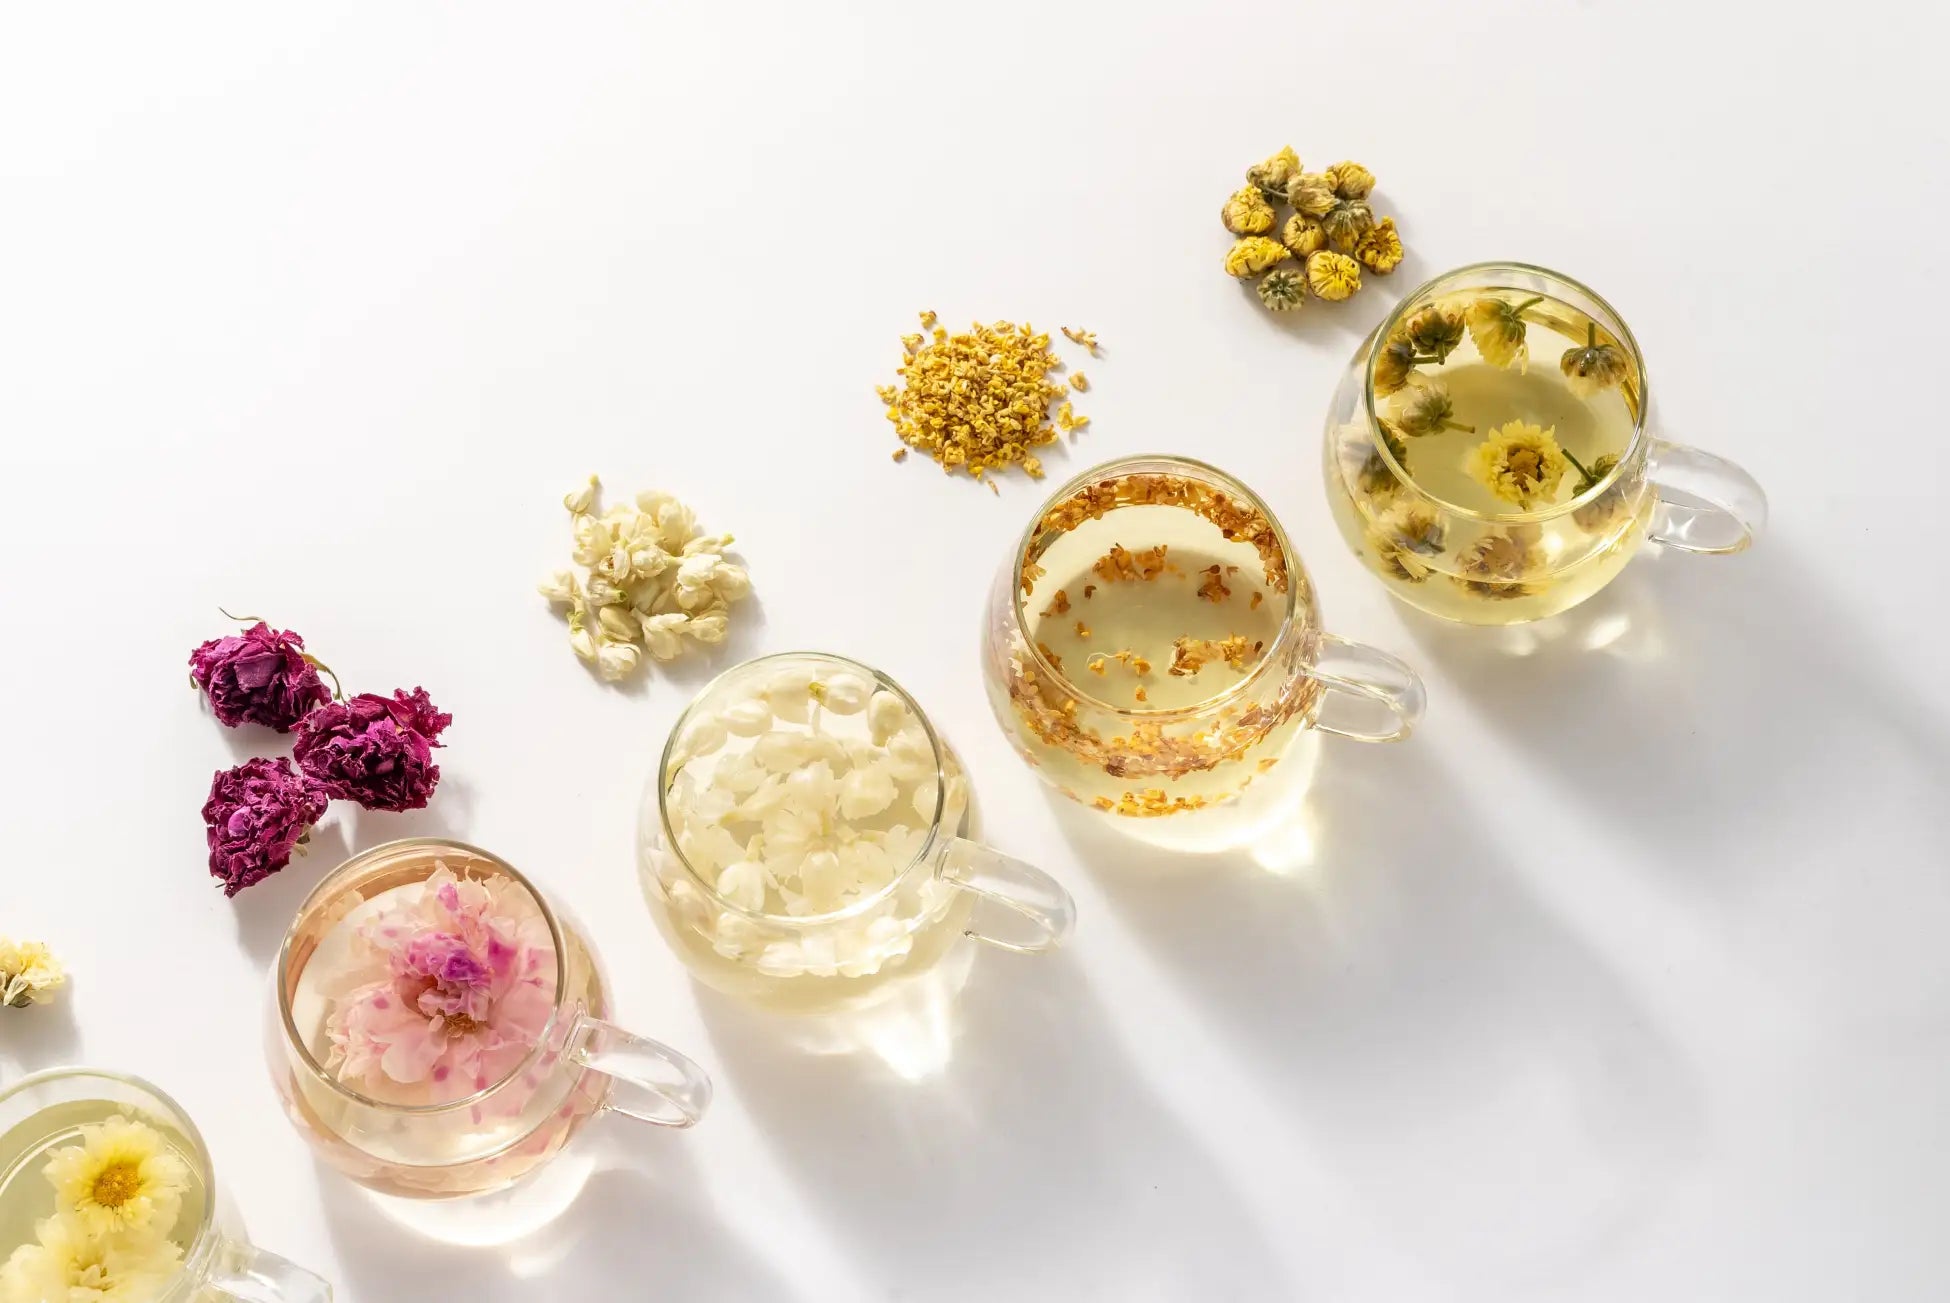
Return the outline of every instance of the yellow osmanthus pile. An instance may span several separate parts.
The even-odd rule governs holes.
[[[927,333],[902,336],[906,358],[897,372],[902,383],[876,389],[904,446],[894,452],[894,460],[903,460],[910,448],[924,452],[951,474],[960,468],[979,480],[989,471],[1019,464],[1030,477],[1041,477],[1041,463],[1031,450],[1052,443],[1060,432],[1074,432],[1089,424],[1089,417],[1076,414],[1067,397],[1089,388],[1080,372],[1066,386],[1051,377],[1066,364],[1050,348],[1050,335],[1007,321],[972,325],[967,332],[953,334],[935,324],[935,313],[923,312],[920,320]],[[1064,336],[1094,354],[1097,342],[1091,332],[1065,327]]]

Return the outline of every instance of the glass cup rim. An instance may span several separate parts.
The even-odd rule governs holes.
[[[504,859],[480,847],[454,839],[438,837],[403,837],[379,844],[349,856],[322,879],[300,905],[280,946],[273,975],[281,1025],[287,1044],[296,1048],[305,1068],[328,1087],[359,1104],[392,1113],[419,1116],[438,1115],[478,1105],[513,1080],[533,1069],[545,1054],[564,1015],[567,978],[564,935],[554,909],[532,882]],[[296,1029],[285,979],[299,924],[341,877],[382,857],[425,848],[452,850],[489,862],[497,872],[506,874],[528,893],[549,928],[555,962],[555,984],[550,1015],[521,1061],[488,1085],[455,1100],[429,1104],[403,1104],[375,1099],[339,1081],[323,1068]]]
[[[842,922],[868,911],[892,895],[918,867],[928,863],[941,836],[946,794],[944,745],[926,712],[906,689],[892,677],[870,665],[839,653],[813,650],[797,650],[764,654],[728,667],[704,685],[686,705],[669,731],[652,779],[664,848],[717,907],[762,924],[803,928]],[[896,693],[920,722],[934,754],[936,797],[927,837],[911,859],[881,888],[839,909],[820,914],[798,915],[745,909],[722,895],[715,884],[694,866],[680,848],[669,817],[667,776],[678,741],[701,703],[735,676],[771,663],[807,659],[823,660],[863,674]]]
[[[1622,314],[1601,294],[1572,277],[1545,267],[1514,260],[1489,260],[1461,265],[1433,276],[1404,296],[1369,338],[1367,359],[1363,366],[1363,395],[1370,441],[1388,467],[1404,482],[1449,514],[1498,525],[1548,521],[1584,507],[1605,494],[1621,478],[1646,441],[1650,404],[1649,377],[1641,350]],[[1400,464],[1379,436],[1380,420],[1374,388],[1375,345],[1388,337],[1414,304],[1440,283],[1469,274],[1507,271],[1543,277],[1585,295],[1610,315],[1616,334],[1628,349],[1639,380],[1639,400],[1632,436],[1609,472],[1587,490],[1566,502],[1534,511],[1484,512],[1456,504],[1423,488],[1408,469]]]
[[[0,1087],[0,1104],[36,1086],[53,1082],[81,1079],[105,1080],[133,1088],[158,1100],[172,1115],[171,1121],[192,1144],[197,1171],[206,1192],[200,1218],[183,1260],[177,1267],[177,1275],[190,1269],[192,1262],[215,1228],[217,1189],[213,1162],[206,1141],[188,1113],[178,1101],[152,1082],[135,1074],[83,1065],[66,1065],[37,1070]]]
[[[1275,663],[1282,648],[1301,634],[1296,617],[1300,588],[1307,582],[1305,569],[1278,517],[1260,496],[1232,474],[1199,459],[1172,453],[1146,453],[1117,458],[1083,470],[1057,489],[1037,507],[1019,537],[1008,574],[1013,617],[1039,673],[1050,675],[1065,691],[1114,717],[1156,722],[1196,718],[1220,708],[1258,682],[1262,671]],[[1249,672],[1212,695],[1185,706],[1141,707],[1106,701],[1063,673],[1026,633],[1029,627],[1021,577],[1040,523],[1057,504],[1083,488],[1138,468],[1161,464],[1189,469],[1197,477],[1245,500],[1269,522],[1289,575],[1279,631]]]

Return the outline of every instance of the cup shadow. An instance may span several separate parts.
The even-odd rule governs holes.
[[[696,1164],[678,1143],[645,1146],[639,1125],[607,1115],[591,1126],[556,1162],[575,1162],[585,1148],[598,1151],[594,1169],[571,1205],[546,1228],[499,1246],[456,1246],[425,1238],[388,1217],[364,1190],[329,1169],[319,1168],[321,1199],[328,1234],[340,1248],[341,1293],[355,1299],[465,1298],[483,1303],[549,1298],[635,1296],[630,1281],[662,1298],[735,1301],[795,1298],[793,1289],[712,1217]],[[590,1293],[590,1281],[614,1282]]]
[[[1141,1084],[1142,1074],[1109,1035],[1098,1003],[1068,955],[1032,958],[984,954],[958,1000],[952,1057],[934,1075],[911,1081],[873,1054],[809,1056],[778,1035],[773,1020],[726,997],[700,991],[700,1003],[722,1076],[878,1297],[942,1299],[1041,1297],[1055,1274],[1092,1280],[1100,1297],[1246,1297],[1282,1275],[1236,1192],[1189,1134]],[[1229,1229],[1190,1236],[1188,1225]]]
[[[1089,812],[1052,798],[1060,826],[1117,916],[1166,970],[1266,1098],[1305,1136],[1309,1155],[1332,1170],[1337,1187],[1438,1277],[1479,1287],[1510,1284],[1599,1252],[1633,1224],[1652,1217],[1703,1144],[1703,1085],[1611,968],[1511,873],[1487,820],[1463,808],[1428,747],[1335,744],[1272,873],[1245,851],[1194,857],[1137,843]]]

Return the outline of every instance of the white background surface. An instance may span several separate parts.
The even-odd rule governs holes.
[[[76,1060],[148,1074],[190,1107],[260,1242],[335,1277],[343,1299],[1940,1299],[1950,1292],[1945,1093],[1950,1084],[1943,485],[1944,105],[1934,43],[1894,6],[1857,4],[1817,20],[1743,5],[1396,2],[1369,6],[699,6],[10,7],[0,21],[0,550],[7,588],[0,929],[50,940],[76,974],[62,1008],[0,1015],[0,1074]],[[1046,864],[1079,898],[1081,929],[1060,957],[977,956],[944,1071],[909,1083],[872,1057],[811,1058],[692,985],[649,926],[631,871],[634,801],[667,726],[710,665],[618,692],[587,677],[531,584],[568,552],[560,494],[594,470],[619,491],[661,485],[740,538],[760,593],[722,659],[809,645],[860,654],[904,680],[963,750],[998,844]],[[1046,488],[1009,478],[999,499],[916,460],[897,466],[874,393],[919,310],[1097,329],[1090,431],[1051,473],[1134,451],[1187,451],[1235,471],[1269,498],[1305,554],[1333,629],[1410,657],[1430,687],[1425,729],[1400,748],[1327,744],[1307,815],[1312,861],[1285,877],[1225,859],[1179,870],[1056,809],[1004,745],[979,691],[976,630],[983,587]],[[624,1022],[693,1052],[719,1082],[717,1111],[692,1134],[645,1133],[608,1118],[583,1141],[603,1169],[557,1233],[507,1252],[423,1246],[311,1159],[276,1107],[259,1055],[262,976],[281,930],[334,849],[432,829],[487,844],[554,887],[606,951]],[[1669,433],[1742,461],[1771,492],[1773,532],[1744,558],[1647,557],[1580,618],[1539,630],[1531,653],[1397,609],[1342,548],[1325,514],[1317,462],[1322,409],[1354,341],[1423,276],[1490,256],[1561,267],[1619,304],[1646,349]],[[228,903],[207,880],[198,810],[213,770],[275,739],[219,729],[184,684],[189,647],[224,630],[219,603],[299,629],[356,691],[424,684],[456,716],[433,809],[411,817],[333,815],[316,858]],[[1315,166],[1352,156],[1376,169],[1412,259],[1351,303],[1282,328],[1222,276],[1218,206],[1246,164],[1288,140]]]

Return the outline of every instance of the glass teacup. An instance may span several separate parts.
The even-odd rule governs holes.
[[[148,1082],[120,1074],[75,1067],[34,1073],[0,1089],[0,1298],[64,1302],[71,1297],[127,1299],[127,1303],[215,1303],[226,1298],[258,1303],[329,1303],[333,1290],[319,1278],[249,1244],[232,1202],[217,1186],[209,1153],[199,1133],[180,1106]]]
[[[1073,929],[1074,907],[1068,893],[1041,871],[967,838],[971,794],[960,764],[914,698],[888,676],[856,661],[825,653],[798,652],[762,657],[733,667],[705,688],[678,719],[645,792],[639,819],[639,874],[653,917],[680,958],[708,985],[768,1007],[798,1013],[833,1013],[868,1003],[889,983],[930,970],[965,936],[1020,953],[1054,949]]]
[[[1410,293],[1355,354],[1333,400],[1326,422],[1324,479],[1333,517],[1350,547],[1398,598],[1429,613],[1472,624],[1512,624],[1550,616],[1583,601],[1609,582],[1647,540],[1684,552],[1725,555],[1748,548],[1766,522],[1765,496],[1749,475],[1724,459],[1664,440],[1649,429],[1646,371],[1637,343],[1617,312],[1593,291],[1558,273],[1526,265],[1484,263],[1445,273]]]
[[[984,674],[993,713],[1020,755],[1063,795],[1114,816],[1178,818],[1221,807],[1238,808],[1248,788],[1270,780],[1301,733],[1313,729],[1367,742],[1406,738],[1424,710],[1423,688],[1412,670],[1390,655],[1326,633],[1307,573],[1271,510],[1243,484],[1209,465],[1174,456],[1140,456],[1096,466],[1065,484],[1038,510],[992,588],[985,624]]]
[[[486,851],[454,841],[426,838],[392,842],[353,856],[308,896],[284,941],[274,973],[266,1041],[270,1070],[289,1117],[322,1158],[356,1181],[383,1194],[426,1200],[481,1195],[507,1187],[549,1162],[596,1113],[606,1109],[659,1125],[685,1127],[697,1122],[710,1102],[710,1083],[698,1066],[674,1050],[607,1023],[609,989],[588,939],[509,864]]]

